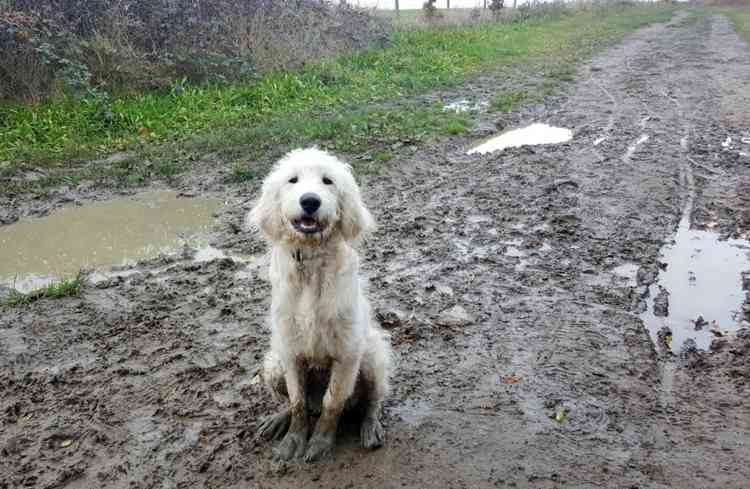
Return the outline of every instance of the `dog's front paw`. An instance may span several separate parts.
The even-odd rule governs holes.
[[[284,409],[278,413],[268,416],[261,421],[257,433],[257,437],[267,440],[277,440],[282,438],[288,431],[291,419],[291,415],[289,409]]]
[[[377,417],[368,417],[363,420],[360,431],[361,437],[361,442],[364,449],[374,449],[383,446],[385,439],[385,430]]]
[[[305,453],[307,433],[301,432],[293,432],[289,431],[274,451],[277,458],[286,461],[301,457]]]
[[[333,458],[333,453],[335,442],[335,434],[327,434],[317,433],[311,438],[309,447],[305,455],[304,460],[309,463]]]

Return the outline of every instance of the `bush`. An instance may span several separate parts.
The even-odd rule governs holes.
[[[489,7],[493,15],[493,16],[498,17],[504,7],[504,0],[491,0]]]
[[[427,23],[434,23],[439,21],[443,19],[443,15],[439,12],[435,5],[436,0],[427,0],[422,7],[424,18]]]
[[[388,41],[389,31],[387,23],[372,16],[366,11],[341,4],[335,5],[316,0],[214,0],[207,2],[184,0],[5,0],[0,5],[0,98],[42,99],[55,95],[57,90],[84,92],[91,87],[111,91],[138,91],[170,88],[175,79],[185,78],[192,83],[216,83],[251,79],[263,72],[294,69],[337,53],[363,48]]]

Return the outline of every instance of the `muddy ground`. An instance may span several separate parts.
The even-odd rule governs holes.
[[[269,395],[253,380],[269,338],[264,321],[270,291],[259,261],[220,259],[202,263],[173,258],[143,263],[134,274],[87,286],[81,297],[5,309],[0,318],[0,488],[293,487],[746,488],[750,474],[750,333],[716,340],[713,351],[672,356],[654,346],[638,315],[641,289],[620,281],[612,269],[625,264],[638,265],[642,284],[657,270],[660,247],[671,239],[687,203],[692,201],[692,224],[738,238],[750,232],[750,157],[740,155],[743,136],[750,136],[750,48],[719,14],[691,21],[679,14],[672,22],[645,28],[583,66],[566,94],[499,120],[501,126],[540,121],[574,129],[573,141],[553,146],[520,148],[489,155],[464,155],[497,116],[481,114],[477,132],[414,151],[403,149],[389,171],[363,179],[365,195],[381,227],[362,251],[371,297],[382,323],[391,330],[398,368],[384,413],[388,446],[371,454],[359,449],[357,433],[344,427],[334,462],[314,465],[276,463],[269,445],[253,440],[258,419],[276,408]],[[223,195],[230,203],[221,215],[214,244],[243,255],[262,254],[264,245],[238,227],[255,188],[220,187],[197,177],[184,186]],[[451,95],[477,97],[491,78],[484,78]],[[729,135],[738,143],[721,147]]]

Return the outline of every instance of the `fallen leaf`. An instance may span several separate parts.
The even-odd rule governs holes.
[[[67,440],[62,441],[60,445],[62,448],[66,448],[71,446],[73,442],[73,440],[69,439],[65,439]]]
[[[142,127],[138,129],[138,132],[139,136],[144,137],[148,137],[150,133],[150,131],[149,129],[145,127]]]
[[[514,374],[511,375],[507,376],[502,379],[503,383],[510,385],[514,385],[520,383],[522,379]]]
[[[568,415],[570,409],[563,407],[557,413],[554,419],[558,423],[563,423],[566,419]]]

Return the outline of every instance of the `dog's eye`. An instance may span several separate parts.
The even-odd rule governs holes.
[[[299,177],[295,176],[290,179],[289,178],[289,183],[294,184],[296,184],[298,182],[298,178]]]
[[[332,180],[327,177],[323,177],[323,179],[322,180],[325,185],[329,185],[333,184]]]

